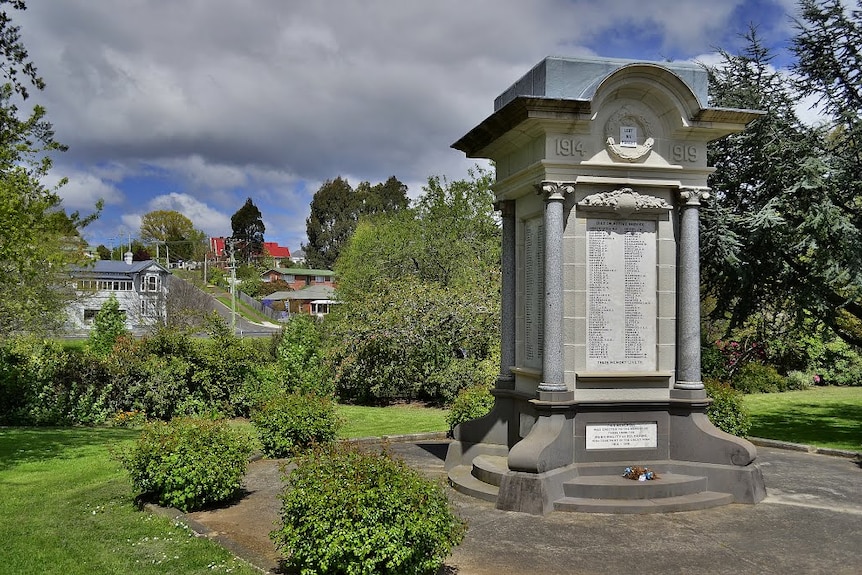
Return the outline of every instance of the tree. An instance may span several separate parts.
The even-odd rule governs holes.
[[[50,153],[66,150],[64,146],[55,140],[51,124],[45,120],[46,111],[37,104],[28,115],[22,115],[19,105],[28,99],[30,86],[41,90],[45,84],[31,61],[20,37],[20,31],[5,8],[25,10],[25,2],[18,0],[0,0],[0,74],[6,80],[0,87],[0,295],[0,337],[22,331],[36,331],[56,328],[63,320],[63,311],[73,295],[72,290],[62,289],[68,279],[64,272],[69,264],[82,262],[80,237],[77,231],[96,217],[81,218],[77,213],[64,214],[57,188],[47,189],[40,183],[52,166]],[[45,289],[51,285],[58,289]]]
[[[308,244],[303,245],[306,261],[311,269],[332,269],[340,251],[354,231],[358,216],[358,208],[355,195],[348,181],[339,176],[334,180],[327,180],[314,195],[310,207],[310,214],[306,221]]]
[[[111,294],[109,298],[95,315],[93,326],[88,339],[88,347],[94,353],[100,355],[106,355],[111,352],[118,338],[127,333],[125,325],[125,313],[119,308],[119,304],[114,294]]]
[[[858,248],[862,233],[862,110],[862,5],[857,1],[856,10],[847,10],[840,0],[801,0],[800,4],[802,20],[796,23],[798,32],[791,47],[797,58],[794,70],[798,76],[797,88],[803,93],[813,94],[829,119],[822,155],[801,191],[822,198],[811,214],[806,230],[811,239],[807,244],[810,255],[807,265],[813,269],[817,288],[808,306],[842,338],[856,345],[862,345],[862,253]]]
[[[190,261],[200,259],[206,248],[206,237],[205,233],[195,228],[193,222],[181,213],[171,210],[156,210],[146,214],[142,217],[140,231],[141,240],[146,243],[155,243],[162,246],[161,251],[165,253],[166,261]]]
[[[205,294],[195,285],[177,276],[172,276],[166,300],[166,326],[170,328],[187,329],[200,328],[206,324],[207,316],[212,310],[211,298]]]
[[[265,228],[260,211],[249,197],[245,203],[231,218],[231,223],[233,232],[232,239],[236,241],[236,248],[241,259],[249,263],[256,257],[263,253],[263,247]]]
[[[717,303],[715,314],[729,314],[731,328],[742,324],[755,313],[775,309],[773,316],[799,324],[810,317],[824,323],[848,342],[862,345],[862,252],[857,248],[862,240],[859,186],[859,138],[848,137],[857,130],[859,110],[851,91],[846,93],[842,109],[834,95],[842,90],[828,79],[841,76],[833,71],[839,62],[845,66],[842,78],[859,88],[860,76],[854,68],[860,48],[857,11],[855,18],[856,31],[844,28],[853,20],[843,15],[839,2],[816,3],[805,0],[799,36],[793,41],[800,58],[797,71],[801,78],[796,85],[771,69],[769,52],[760,43],[754,30],[748,33],[749,47],[738,57],[724,53],[723,65],[710,70],[710,89],[713,105],[767,110],[745,133],[729,137],[710,146],[710,160],[717,169],[709,181],[716,195],[713,205],[703,210],[704,231],[702,256],[705,287]],[[830,129],[806,127],[793,111],[799,96],[798,87],[819,95],[833,119]]]
[[[96,247],[96,252],[100,260],[111,260],[112,258],[111,250],[102,244],[101,244]]]
[[[420,397],[439,401],[453,397],[458,388],[474,380],[463,372],[478,369],[478,363],[494,353],[499,326],[500,254],[500,231],[492,210],[491,176],[479,169],[467,180],[448,182],[437,177],[430,178],[422,196],[413,208],[362,218],[335,265],[339,279],[338,298],[341,303],[327,318],[326,344],[340,395],[362,401],[383,401],[397,397]],[[468,362],[469,370],[452,368],[457,362]]]
[[[334,180],[327,180],[315,194],[312,200],[307,225],[308,244],[302,245],[309,268],[332,269],[342,249],[353,234],[360,217],[400,211],[408,207],[407,187],[392,175],[386,182],[372,185],[368,182],[361,182],[354,191],[347,181],[339,176]]]

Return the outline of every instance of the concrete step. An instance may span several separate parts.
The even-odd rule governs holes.
[[[499,487],[501,483],[502,477],[508,472],[508,461],[506,457],[501,456],[479,455],[473,459],[472,466],[472,475],[482,482]]]
[[[647,481],[639,481],[628,479],[620,475],[596,475],[580,476],[568,481],[563,484],[564,495],[568,497],[591,499],[656,499],[696,494],[707,489],[707,478],[694,476],[669,473],[658,473],[658,479]]]
[[[482,481],[476,478],[473,474],[474,466],[470,465],[462,465],[452,468],[448,473],[448,480],[451,486],[457,491],[466,495],[487,501],[496,502],[499,489],[498,485],[493,485]]]
[[[733,498],[730,494],[706,491],[693,494],[653,499],[596,499],[572,497],[563,497],[554,503],[555,510],[560,511],[624,514],[638,514],[689,511],[705,509],[725,505],[733,502]]]

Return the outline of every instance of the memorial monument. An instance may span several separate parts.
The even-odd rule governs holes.
[[[709,404],[700,373],[699,207],[709,196],[706,142],[743,130],[761,112],[707,107],[707,72],[695,65],[596,59],[546,58],[495,100],[494,113],[453,145],[469,157],[493,159],[496,170],[495,196],[502,219],[502,320],[500,373],[494,390],[495,406],[487,416],[458,425],[445,463],[454,488],[495,502],[498,508],[540,514],[556,510],[639,513],[699,509],[730,503],[758,503],[766,493],[753,444],[715,428],[704,413]],[[627,467],[648,467],[658,478],[637,482],[623,477]]]

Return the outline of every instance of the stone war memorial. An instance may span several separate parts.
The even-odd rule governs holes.
[[[554,510],[617,513],[638,513],[694,510],[732,503],[758,503],[766,493],[753,444],[715,428],[705,414],[710,402],[700,377],[699,207],[709,199],[707,142],[744,130],[761,112],[707,107],[707,72],[695,65],[599,59],[546,58],[496,99],[493,114],[452,145],[469,157],[493,159],[496,169],[495,195],[502,220],[502,297],[501,370],[494,390],[495,406],[487,416],[458,425],[445,461],[450,481],[457,490],[495,502],[497,508],[543,515]]]

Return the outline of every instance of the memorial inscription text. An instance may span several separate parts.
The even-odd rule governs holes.
[[[589,219],[587,223],[587,370],[592,371],[654,371],[656,363],[656,222],[649,220],[625,220]]]

